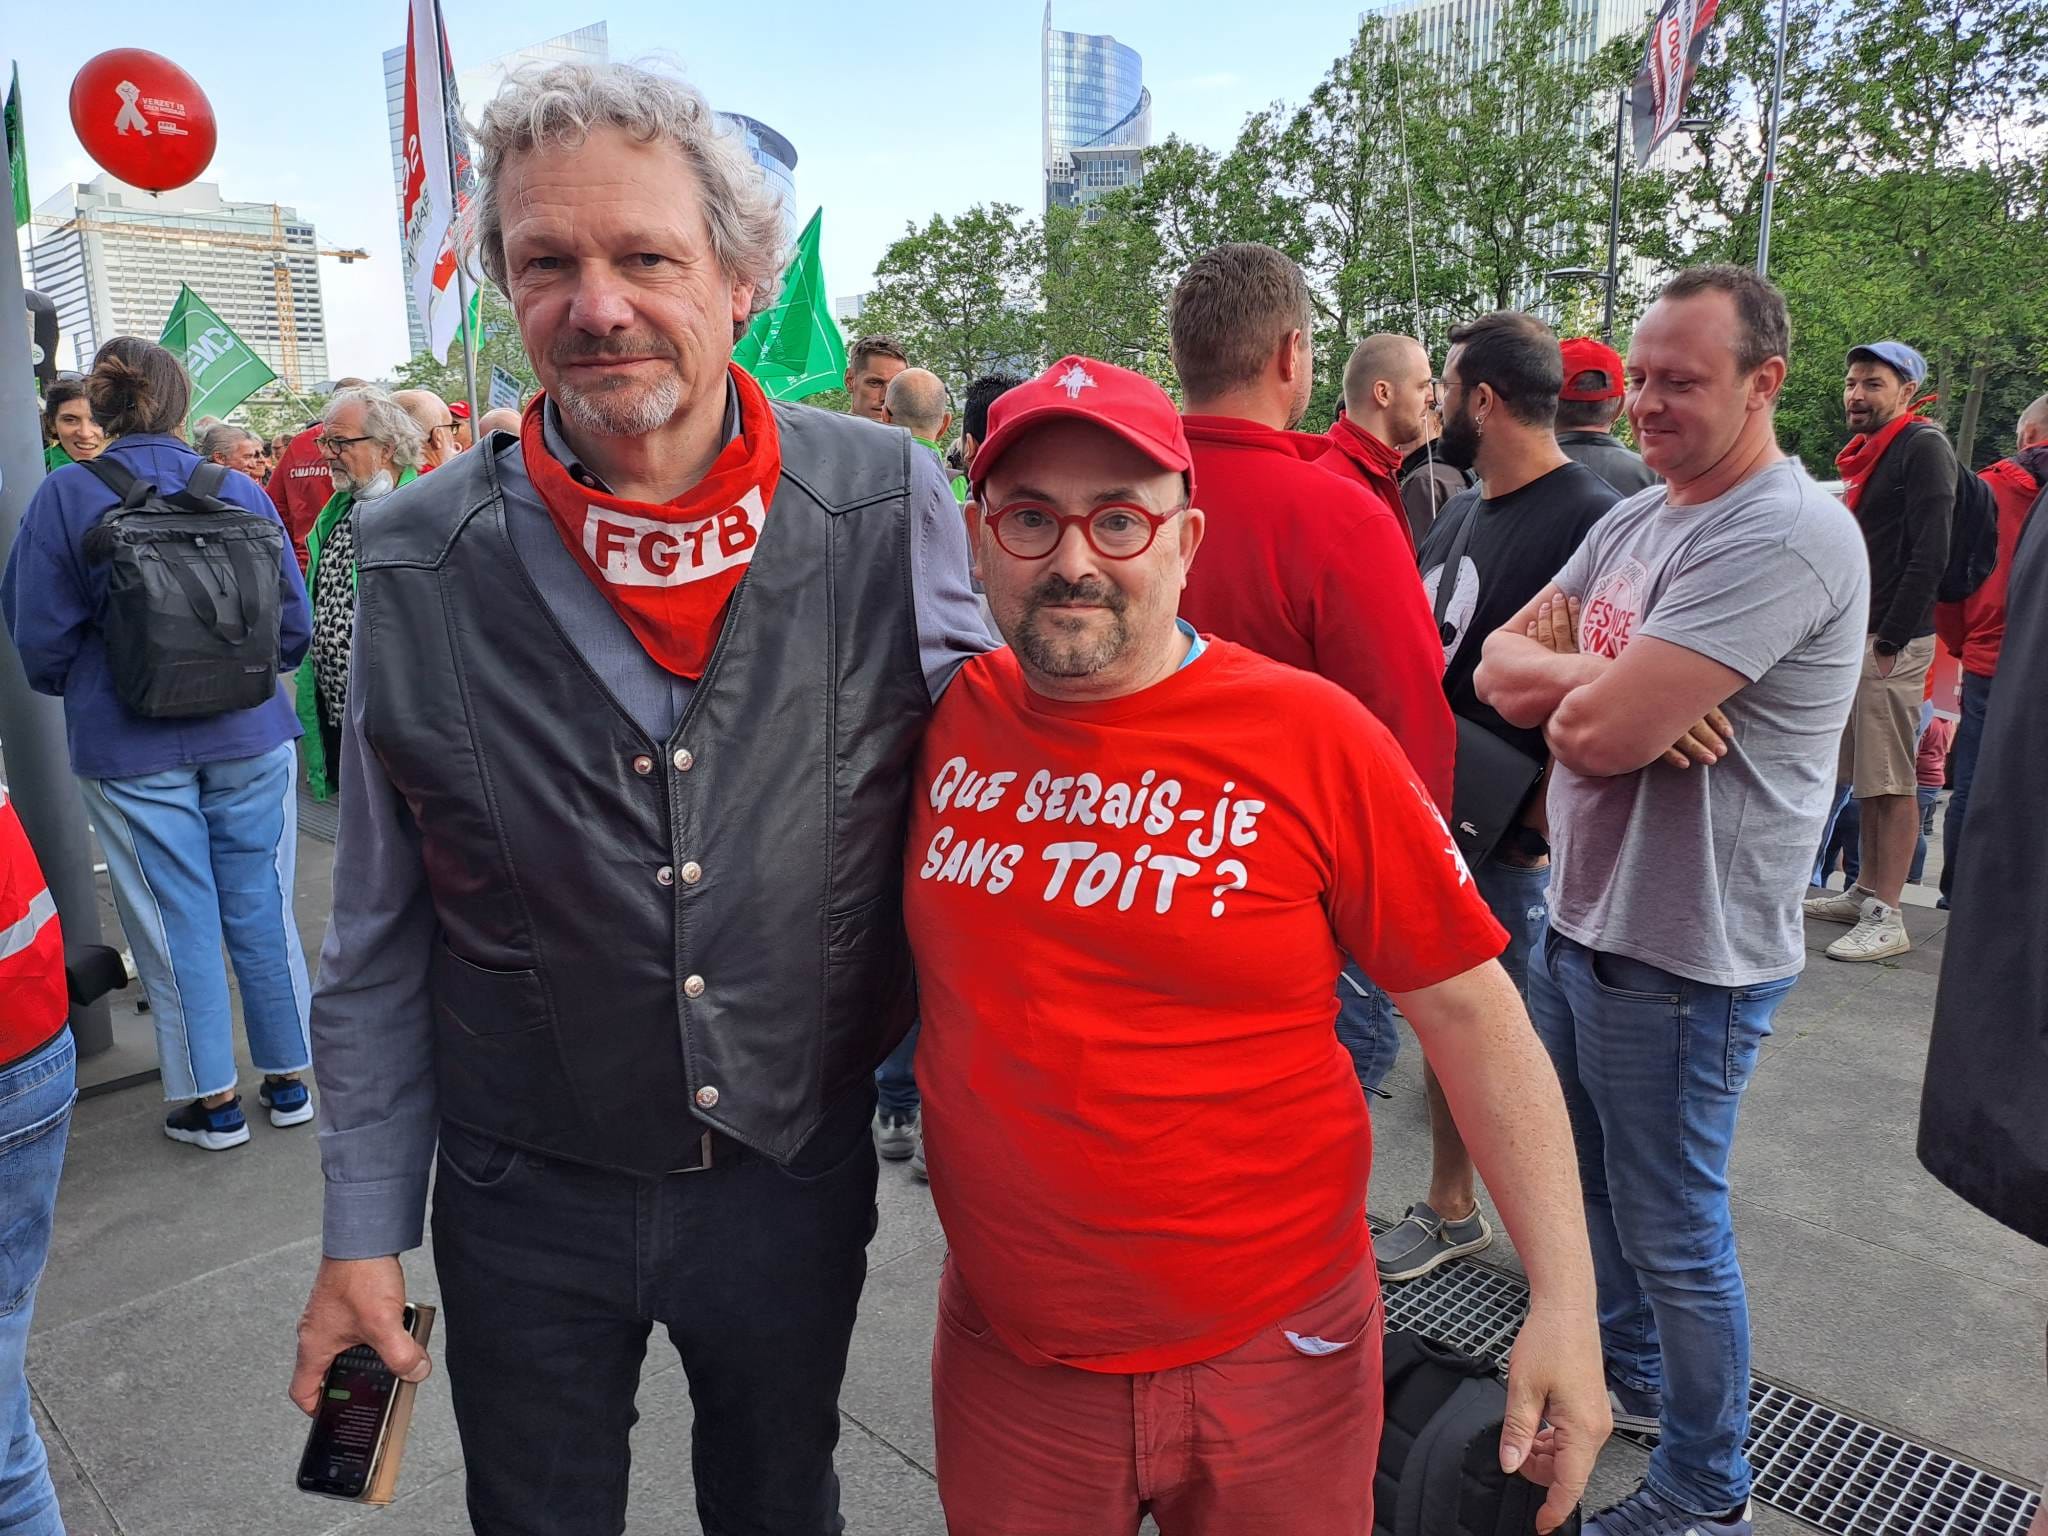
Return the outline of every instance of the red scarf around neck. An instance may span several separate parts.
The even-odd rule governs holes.
[[[746,371],[732,365],[729,372],[740,406],[740,428],[698,483],[667,504],[630,501],[580,482],[547,450],[543,430],[544,395],[531,402],[522,421],[522,450],[526,470],[566,547],[654,660],[672,673],[694,680],[701,676],[718,638],[726,608],[755,552],[780,475],[779,432],[765,394]]]
[[[1937,397],[1931,394],[1915,401],[1899,416],[1873,434],[1860,434],[1852,439],[1837,456],[1835,463],[1845,480],[1843,499],[1851,511],[1855,511],[1870,476],[1896,438],[1912,424],[1925,419],[1919,414],[1920,408],[1933,402]]]

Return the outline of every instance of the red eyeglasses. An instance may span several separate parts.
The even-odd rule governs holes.
[[[999,547],[1015,558],[1030,560],[1047,558],[1055,551],[1069,526],[1080,526],[1089,545],[1106,560],[1130,560],[1146,552],[1152,545],[1161,527],[1187,508],[1183,506],[1163,514],[1129,503],[1107,502],[1087,514],[1063,514],[1039,502],[1021,501],[1004,505],[984,518]]]

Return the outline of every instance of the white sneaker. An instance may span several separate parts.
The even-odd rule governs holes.
[[[1908,952],[1912,946],[1900,910],[1872,898],[1865,903],[1862,916],[1850,932],[1827,947],[1826,954],[1833,959],[1852,962],[1873,961]]]
[[[1874,893],[1858,885],[1853,885],[1841,892],[1830,891],[1803,899],[1803,909],[1806,916],[1814,919],[1854,925],[1862,920],[1866,903],[1874,899]]]

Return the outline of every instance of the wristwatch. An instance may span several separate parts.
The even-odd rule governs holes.
[[[1874,654],[1881,657],[1891,657],[1898,655],[1901,648],[1896,645],[1877,638],[1873,643]]]

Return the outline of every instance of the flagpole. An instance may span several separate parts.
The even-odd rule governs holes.
[[[1760,276],[1768,276],[1769,256],[1782,100],[1786,61],[1789,0],[1780,0],[1773,83],[1763,176],[1756,270]]]
[[[442,132],[446,151],[452,220],[451,243],[455,251],[460,333],[473,443],[480,441],[479,429],[482,418],[477,382],[478,342],[471,323],[472,297],[466,254],[462,248],[465,233],[462,218],[461,193],[454,130],[446,86],[454,77],[452,58],[448,55],[446,33],[439,0],[433,0],[435,66],[443,88],[437,92],[441,102]]]

